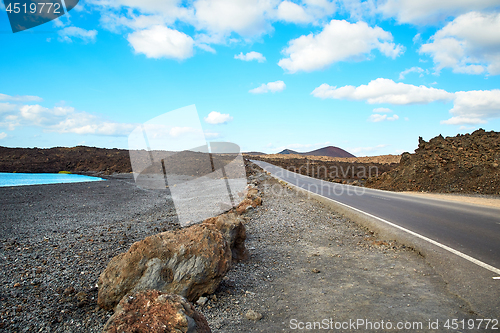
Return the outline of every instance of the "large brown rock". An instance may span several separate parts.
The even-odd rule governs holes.
[[[133,294],[123,298],[118,305],[114,314],[108,321],[104,328],[103,333],[141,332],[148,333],[207,333],[211,332],[208,323],[202,314],[196,311],[194,307],[184,298],[178,295],[168,294],[153,290]]]
[[[134,243],[128,251],[113,258],[99,278],[98,305],[108,310],[114,308],[125,294],[150,289],[181,295],[192,301],[204,294],[210,294],[214,292],[230,267],[232,255],[228,243],[216,226],[209,224],[200,224],[174,231],[165,232],[148,237],[141,241]]]
[[[246,230],[242,220],[237,214],[233,213],[227,213],[218,216],[207,219],[202,223],[210,224],[214,225],[224,236],[227,242],[231,249],[232,253],[232,257],[233,261],[237,261],[244,260],[248,258],[248,252],[245,247],[246,234]]]

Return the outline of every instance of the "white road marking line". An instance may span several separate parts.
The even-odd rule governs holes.
[[[323,197],[325,198],[368,216],[376,219],[382,222],[399,229],[444,249],[469,261],[477,265],[493,272],[500,275],[500,269],[496,268],[492,266],[463,253],[445,245],[410,230],[388,221],[348,205],[332,199],[327,197]],[[287,182],[283,179],[271,174],[273,176],[293,186],[317,195],[320,195],[313,192],[297,186],[293,184]]]

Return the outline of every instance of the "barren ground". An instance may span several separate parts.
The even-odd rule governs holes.
[[[422,322],[423,331],[429,332],[428,321],[439,320],[441,332],[445,320],[452,318],[461,319],[480,318],[470,311],[468,304],[449,292],[443,280],[418,253],[392,241],[379,239],[369,231],[346,219],[316,201],[285,187],[266,175],[257,173],[250,176],[250,181],[257,183],[263,194],[263,205],[245,215],[250,259],[234,265],[213,297],[204,305],[194,305],[207,317],[213,332],[264,332],[295,331],[290,326],[294,319],[303,323],[333,319],[333,323],[359,319],[375,322]],[[127,250],[132,243],[152,234],[176,227],[172,209],[164,193],[136,188],[129,175],[120,175],[103,182],[47,185],[0,189],[1,195],[0,304],[0,329],[6,332],[99,332],[111,314],[96,307],[97,290],[94,286],[100,273],[114,255]],[[256,322],[244,318],[249,308],[259,312],[264,317]],[[79,292],[86,293],[83,302],[75,295]],[[74,292],[64,293],[70,287],[74,288]]]

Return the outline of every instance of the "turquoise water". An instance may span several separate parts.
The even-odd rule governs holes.
[[[98,177],[93,177],[81,175],[73,174],[65,174],[43,173],[0,173],[0,187],[14,186],[46,184],[67,183],[86,182],[99,181],[105,180]]]

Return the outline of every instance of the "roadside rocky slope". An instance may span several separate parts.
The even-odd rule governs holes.
[[[486,131],[480,129],[470,134],[460,135],[444,138],[440,135],[427,142],[419,137],[419,145],[414,154],[404,153],[401,158],[400,165],[392,170],[382,174],[377,178],[368,179],[365,186],[380,189],[398,191],[423,191],[447,193],[455,192],[460,193],[474,193],[494,195],[500,194],[500,132]]]

